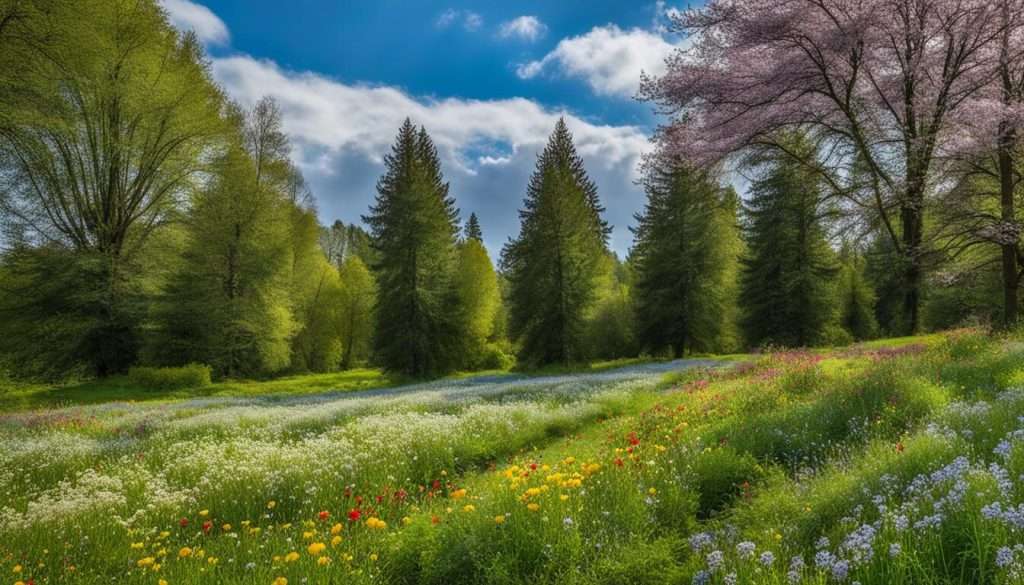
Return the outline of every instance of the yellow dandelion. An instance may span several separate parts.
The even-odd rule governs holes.
[[[500,525],[504,523],[506,519],[504,515],[499,515],[495,516],[494,521],[496,524]]]
[[[323,552],[327,545],[321,542],[316,542],[310,544],[307,548],[308,553],[313,556],[319,556]]]
[[[182,547],[178,553],[178,558],[187,558],[193,554],[193,550],[188,547]]]

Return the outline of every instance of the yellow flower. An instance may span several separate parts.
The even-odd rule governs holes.
[[[137,566],[141,568],[142,567],[152,566],[155,562],[155,557],[145,557],[137,561]],[[14,572],[19,572],[18,570]],[[16,565],[16,569],[18,568]]]
[[[218,562],[218,558],[212,556],[207,558],[207,563],[210,565],[216,565]]]
[[[285,562],[292,562],[297,561],[300,557],[299,553],[293,551],[286,554],[284,558]]]
[[[249,533],[252,535],[259,535],[261,531],[261,527],[254,527],[250,529]]]
[[[459,489],[452,492],[450,496],[453,499],[457,500],[462,498],[466,496],[467,490],[465,489]]]
[[[337,535],[332,538],[331,543],[332,547],[336,547],[341,543],[343,539],[340,535]]]
[[[540,509],[540,505],[536,503],[528,503],[527,508],[531,511],[535,512],[539,510]]]
[[[282,576],[279,576],[273,581],[272,585],[288,585],[288,579]]]
[[[271,510],[275,508],[277,504],[276,501],[272,500],[267,502],[266,507]]]
[[[499,525],[504,523],[506,519],[504,515],[497,515],[499,516],[495,516],[494,520],[496,524],[500,524]]]
[[[159,535],[160,538],[167,538],[170,534],[170,532],[168,531],[161,531]]]
[[[378,518],[374,517],[369,517],[366,522],[367,527],[374,529],[385,529],[387,526],[386,522],[383,521]]]
[[[320,542],[316,542],[310,544],[307,548],[308,554],[315,556],[319,556],[323,552],[326,547],[324,543]]]
[[[318,558],[317,563],[320,566],[324,566],[329,565],[331,561],[330,557],[326,556],[322,556]]]
[[[224,532],[228,532],[231,531],[232,527],[232,525],[228,523],[226,523],[222,525],[222,529]]]
[[[164,579],[159,579],[158,581],[158,585],[168,585],[168,582]]]
[[[372,553],[369,557],[371,561],[376,562],[378,559],[379,558],[377,554],[376,553]]]
[[[151,569],[153,572],[157,572],[160,570],[161,566],[161,564],[159,563],[154,563],[151,568]]]
[[[414,521],[409,517],[407,516],[402,518],[402,523],[405,525],[409,525]]]
[[[332,535],[336,535],[340,533],[343,529],[343,525],[341,523],[337,523],[332,526],[330,532]]]
[[[137,543],[133,543],[130,545],[132,549],[141,549],[145,546],[143,542],[135,542]]]
[[[563,501],[567,501],[569,498],[569,496],[567,495],[564,494],[560,495],[560,500]]]
[[[20,580],[19,580],[15,582],[14,585],[25,585],[25,582]]]
[[[205,517],[209,515],[209,511],[206,509],[204,509],[199,512],[199,516],[204,517]]]
[[[657,489],[653,487],[651,487],[650,489],[649,487],[648,493],[653,496],[657,494]]]
[[[313,531],[305,531],[303,534],[303,539],[308,540],[312,540],[315,536],[315,532]]]
[[[180,559],[181,558],[185,558],[191,556],[193,552],[191,548],[187,547],[182,547],[179,551],[178,555]]]
[[[12,568],[12,572],[16,574],[21,573],[23,569],[22,565],[18,564],[17,564]]]
[[[471,512],[475,511],[475,507],[471,504],[468,504],[463,507],[463,511],[466,512]]]

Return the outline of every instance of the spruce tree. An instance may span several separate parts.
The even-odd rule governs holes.
[[[815,175],[793,159],[773,152],[757,160],[760,176],[753,181],[745,211],[748,252],[742,260],[741,287],[742,325],[748,344],[755,346],[769,344],[788,346],[805,346],[826,341],[830,326],[836,325],[833,279],[837,272],[833,250],[828,246],[824,223],[825,215],[819,182]],[[791,148],[810,156],[806,142],[798,137],[792,139]]]
[[[447,372],[458,366],[461,350],[462,337],[459,327],[457,293],[452,281],[458,229],[458,213],[442,175],[437,150],[424,129],[417,130],[408,118],[401,128],[391,153],[385,157],[386,171],[377,184],[378,194],[368,216],[362,218],[371,230],[373,246],[378,256],[373,266],[379,286],[378,303],[376,309],[375,347],[378,358],[386,369],[414,376],[426,376]]]
[[[546,147],[538,159],[535,171],[529,182],[524,207],[520,212],[521,226],[519,236],[504,247],[502,263],[509,280],[510,333],[519,346],[520,360],[528,364],[569,363],[585,359],[584,345],[585,319],[595,297],[595,280],[605,253],[610,228],[603,218],[596,187],[587,175],[564,120],[559,121]]]
[[[482,243],[483,239],[482,232],[478,219],[475,213],[471,213],[467,222],[465,230],[465,240],[474,240]]]
[[[729,192],[723,189],[706,173],[655,157],[648,161],[644,180],[648,198],[645,210],[636,216],[635,242],[631,257],[636,273],[635,295],[639,338],[644,347],[655,353],[670,349],[677,358],[688,352],[720,350],[725,344],[731,316],[728,279],[735,274],[738,238],[735,211]]]

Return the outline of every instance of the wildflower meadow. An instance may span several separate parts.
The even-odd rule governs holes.
[[[116,403],[14,412],[0,416],[4,448],[0,454],[0,569],[9,583],[267,583],[891,583],[896,582],[1015,583],[1024,577],[1024,345],[967,331],[842,350],[765,353],[731,361],[670,362],[591,373],[538,377],[487,376],[357,393],[270,398],[212,398],[144,403]]]

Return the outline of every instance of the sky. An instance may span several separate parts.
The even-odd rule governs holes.
[[[488,249],[495,255],[518,230],[518,214],[535,161],[559,117],[564,115],[614,228],[611,246],[622,257],[629,249],[634,213],[642,209],[645,197],[637,183],[640,158],[651,148],[649,138],[658,122],[651,105],[634,100],[642,72],[655,75],[664,71],[664,60],[682,45],[683,39],[666,31],[671,5],[661,1],[592,0],[476,2],[369,0],[161,0],[176,28],[195,31],[210,54],[213,75],[231,97],[247,108],[267,94],[282,105],[285,129],[293,140],[293,158],[313,189],[322,222],[358,222],[374,199],[376,179],[383,173],[382,159],[406,116],[427,129],[441,152],[444,174],[465,220],[472,211],[479,216]]]

